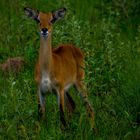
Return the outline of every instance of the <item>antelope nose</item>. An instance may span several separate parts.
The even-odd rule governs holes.
[[[41,34],[44,36],[48,34],[48,29],[46,28],[42,28],[41,30]]]

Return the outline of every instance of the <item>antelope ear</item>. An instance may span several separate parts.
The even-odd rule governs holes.
[[[57,10],[53,12],[52,13],[53,17],[51,21],[49,22],[54,23],[60,19],[63,18],[66,12],[66,8],[62,8]]]
[[[38,22],[39,22],[38,16],[39,12],[27,7],[25,7],[24,10],[26,16],[33,19]]]

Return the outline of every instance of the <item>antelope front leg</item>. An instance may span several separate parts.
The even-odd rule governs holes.
[[[42,92],[40,86],[38,89],[38,111],[39,119],[41,117],[43,120],[45,118],[46,104],[45,94]]]
[[[66,123],[64,115],[64,103],[65,105],[64,100],[64,92],[65,94],[64,90],[62,90],[58,92],[58,103],[60,111],[60,120],[65,128],[66,124]]]

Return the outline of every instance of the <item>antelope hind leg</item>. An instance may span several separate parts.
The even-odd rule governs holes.
[[[65,94],[65,100],[68,111],[68,112],[73,113],[73,111],[74,111],[76,106],[74,101],[70,95],[68,91],[66,91]]]
[[[88,97],[87,93],[85,89],[86,89],[83,84],[82,81],[80,81],[76,83],[75,86],[78,91],[79,91],[82,98],[85,106],[86,108],[87,113],[90,118],[90,124],[92,129],[95,130],[94,120],[95,116],[94,110],[93,109],[88,99]]]

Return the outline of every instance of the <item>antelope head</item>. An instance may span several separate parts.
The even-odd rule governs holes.
[[[47,13],[37,11],[33,9],[29,8],[25,7],[27,8],[24,8],[25,13],[27,16],[28,17],[36,21],[39,26],[41,36],[45,38],[52,32],[52,25],[57,21],[63,17],[64,17],[66,10],[66,8],[61,8],[55,11]]]

